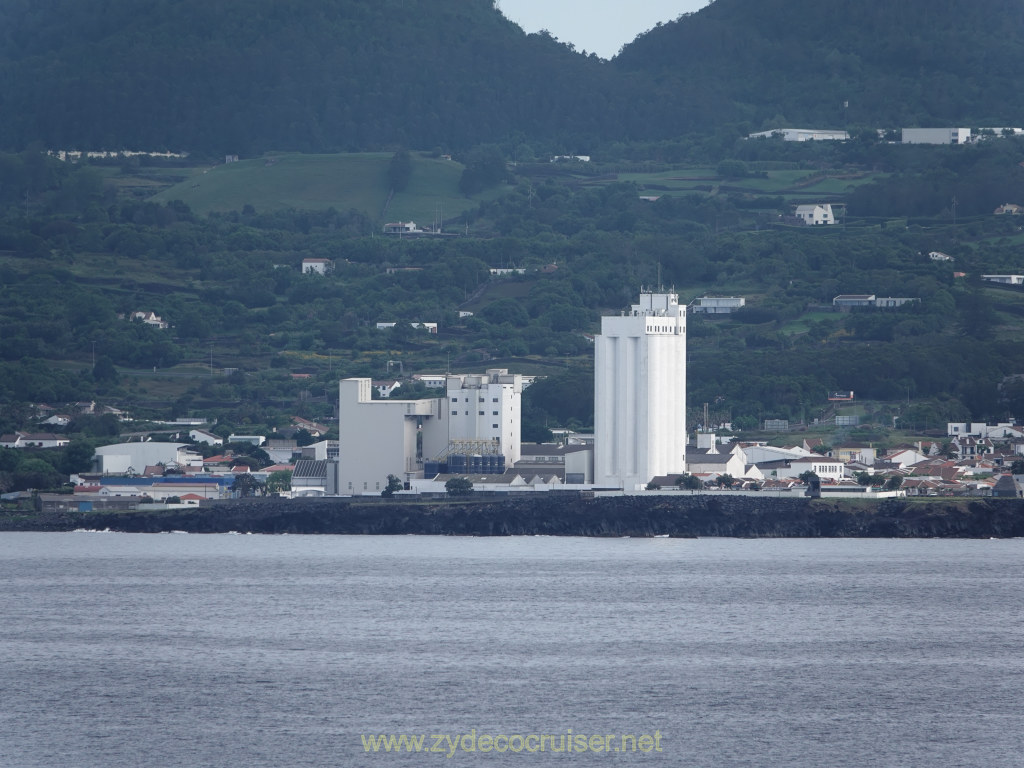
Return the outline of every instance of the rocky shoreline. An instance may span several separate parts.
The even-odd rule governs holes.
[[[450,535],[483,536],[541,535],[604,537],[743,537],[1003,538],[1024,536],[1024,501],[1009,499],[890,500],[872,503],[704,494],[689,496],[630,496],[592,499],[566,493],[552,493],[497,500],[484,499],[416,501],[372,499],[247,499],[210,503],[198,507],[147,511],[71,513],[0,513],[0,531],[69,531],[81,528],[146,533],[185,531],[193,533],[248,532],[266,534]]]

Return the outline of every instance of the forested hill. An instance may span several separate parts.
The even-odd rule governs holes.
[[[889,127],[943,125],[1005,126],[1024,123],[1024,100],[1019,84],[1020,63],[1024,60],[1024,3],[1016,0],[876,0],[716,0],[709,7],[649,31],[624,48],[614,65],[620,70],[656,79],[664,92],[677,94],[654,122],[673,118],[690,123],[696,106],[702,120],[713,115],[723,122],[748,120],[756,130],[771,120],[775,125],[868,126]]]
[[[879,127],[949,124],[986,127],[1024,124],[1024,98],[1016,82],[1024,51],[1024,4],[1017,0],[723,0],[642,35],[611,63],[576,52],[545,34],[528,35],[502,15],[492,0],[3,0],[0,11],[0,149],[19,150],[39,141],[49,148],[165,149],[252,155],[266,150],[333,151],[410,147],[458,150],[487,142],[537,143],[556,152],[588,153],[604,142],[671,138],[692,131],[710,132],[731,124],[741,131],[788,125]]]
[[[246,154],[268,149],[344,150],[398,145],[462,147],[517,133],[580,136],[600,126],[614,94],[596,85],[609,65],[597,58],[576,54],[546,35],[528,35],[494,8],[492,0],[5,0],[0,7],[0,146],[17,149],[39,140],[49,147],[201,149]]]

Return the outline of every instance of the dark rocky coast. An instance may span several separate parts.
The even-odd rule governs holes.
[[[477,536],[543,535],[610,537],[628,536],[719,537],[909,537],[975,538],[1024,536],[1024,501],[999,499],[893,500],[878,502],[739,496],[720,494],[586,498],[568,491],[500,499],[433,500],[335,499],[286,500],[257,498],[213,503],[199,507],[145,511],[76,513],[0,513],[0,531],[65,531],[83,528],[133,532],[187,531],[197,533],[249,532],[272,534],[460,535]]]

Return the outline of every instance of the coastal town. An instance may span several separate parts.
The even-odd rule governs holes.
[[[1024,424],[948,423],[944,435],[887,445],[790,433],[786,420],[767,420],[762,427],[777,436],[751,439],[728,424],[699,424],[691,433],[686,424],[686,309],[677,294],[661,289],[640,291],[638,303],[619,315],[605,316],[595,342],[595,406],[593,434],[559,428],[556,443],[528,443],[521,440],[522,393],[534,379],[499,367],[479,373],[411,374],[410,380],[433,392],[429,397],[401,400],[401,378],[378,383],[369,378],[345,378],[338,383],[337,438],[331,426],[295,416],[289,426],[264,435],[228,433],[200,418],[177,419],[140,432],[125,411],[92,403],[72,403],[61,409],[40,403],[34,406],[37,425],[54,431],[21,431],[0,436],[0,448],[39,452],[66,448],[70,441],[56,430],[83,412],[99,415],[133,432],[94,450],[90,471],[69,473],[66,493],[23,491],[4,494],[5,503],[33,502],[40,510],[53,512],[135,510],[151,505],[188,507],[255,495],[288,498],[375,496],[420,498],[483,492],[495,494],[573,491],[590,495],[727,493],[800,497],[882,499],[913,496],[1022,498],[1024,474]],[[856,418],[836,414],[834,425],[818,424],[819,432],[856,424]],[[854,392],[835,392],[830,400],[852,402]]]

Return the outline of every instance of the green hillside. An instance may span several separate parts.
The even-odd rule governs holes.
[[[846,4],[816,0],[716,0],[704,9],[644,33],[611,62],[578,53],[545,34],[528,35],[502,15],[493,0],[177,0],[173,3],[156,0],[7,0],[0,4],[0,147],[19,150],[38,142],[53,149],[169,149],[256,157],[271,151],[333,152],[391,150],[400,146],[458,151],[500,141],[533,154],[595,153],[613,143],[789,126],[868,128],[926,125],[1024,126],[1024,103],[1016,75],[1024,55],[1024,6],[1017,0],[867,0]]]
[[[357,210],[374,220],[385,218],[431,224],[437,210],[443,210],[446,217],[456,217],[479,203],[461,194],[457,187],[464,167],[453,161],[413,155],[413,168],[408,187],[395,195],[388,205],[387,171],[392,155],[387,152],[322,155],[278,154],[190,171],[188,178],[154,195],[151,199],[159,204],[181,199],[196,213],[240,211],[247,205],[260,212],[284,209],[319,210],[331,208],[340,211]]]

